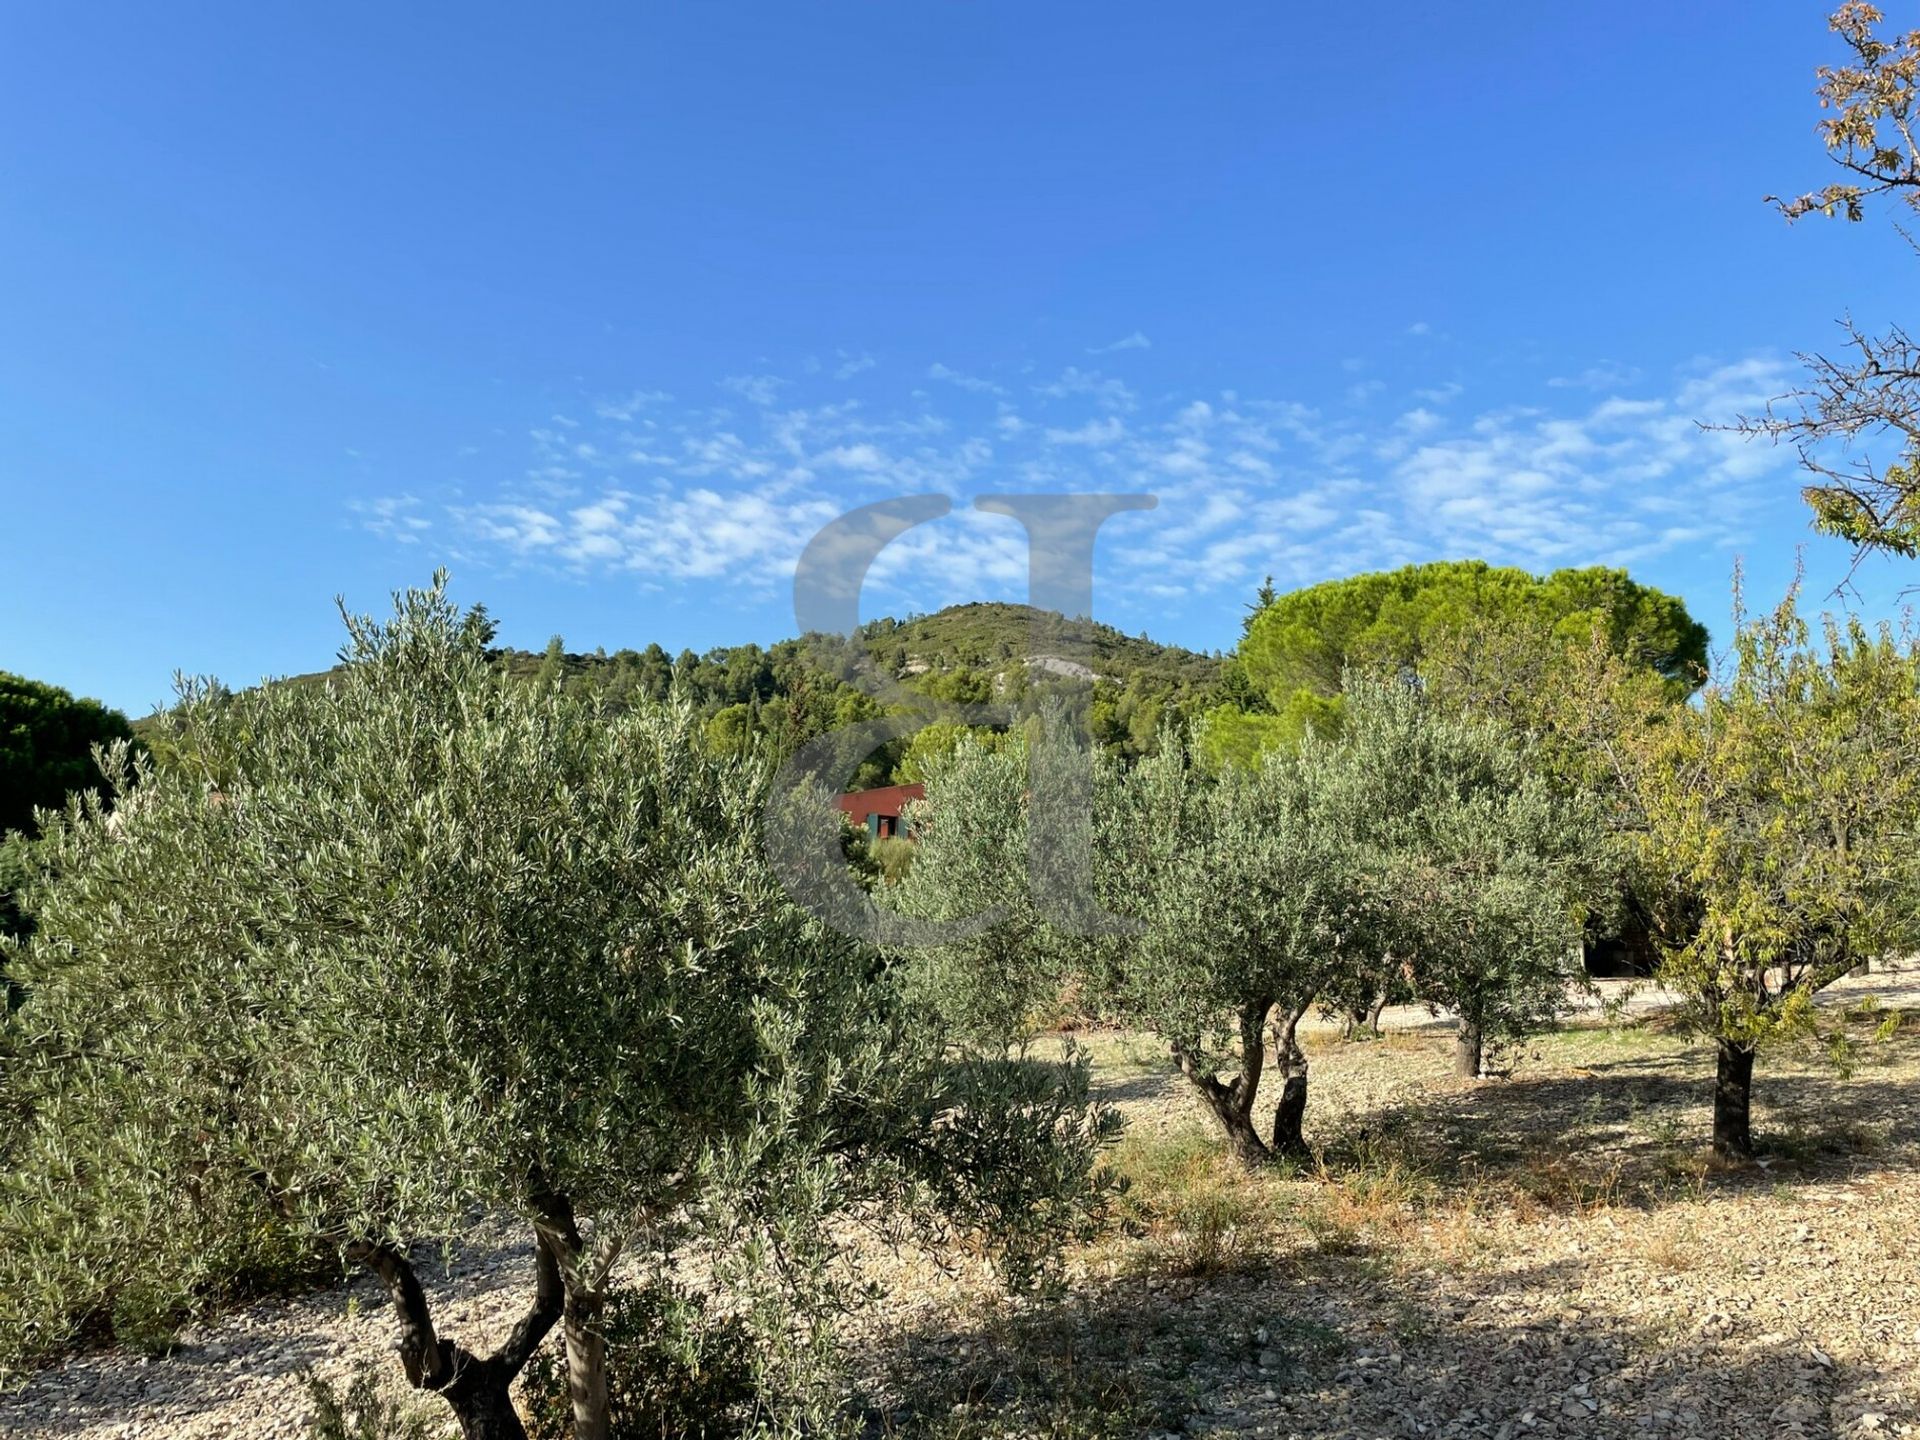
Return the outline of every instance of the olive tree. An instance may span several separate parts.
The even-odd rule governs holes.
[[[1301,1125],[1308,1098],[1308,1064],[1296,1028],[1328,988],[1361,973],[1374,949],[1376,912],[1352,864],[1353,851],[1325,821],[1308,761],[1298,754],[1271,751],[1249,768],[1230,768],[1213,780],[1177,734],[1163,734],[1158,753],[1103,788],[1101,852],[1104,886],[1115,907],[1140,918],[1140,933],[1122,941],[1110,980],[1126,1013],[1158,1034],[1242,1161],[1252,1164],[1307,1151]],[[1281,1084],[1268,1139],[1256,1121],[1270,1044]]]
[[[1650,871],[1664,878],[1662,979],[1687,997],[1681,1014],[1718,1046],[1713,1112],[1713,1148],[1731,1159],[1751,1156],[1751,1085],[1758,1047],[1815,1034],[1814,995],[1869,958],[1913,946],[1920,936],[1920,653],[1910,636],[1829,621],[1817,646],[1790,596],[1776,611],[1740,626],[1728,673],[1706,688],[1698,705],[1653,726],[1640,721],[1634,707],[1598,690],[1616,711],[1623,780],[1640,813],[1643,854]]]
[[[1416,683],[1349,675],[1346,724],[1338,742],[1312,743],[1302,753],[1326,824],[1348,837],[1387,920],[1382,932],[1420,999],[1457,1015],[1456,1070],[1466,1078],[1483,1074],[1486,1041],[1528,1033],[1552,1021],[1570,986],[1583,982],[1580,945],[1585,912],[1610,875],[1610,851],[1599,803],[1585,792],[1567,792],[1546,773],[1533,742],[1494,719],[1442,709]]]
[[[1029,858],[1031,784],[1029,747],[1022,732],[986,737],[960,730],[945,753],[924,754],[925,797],[908,808],[916,845],[912,861],[884,897],[890,909],[940,928],[943,940],[901,949],[896,958],[905,985],[918,1002],[984,1045],[1015,1049],[1030,1039],[1064,986],[1068,939],[1049,926],[1036,901]]]
[[[599,1312],[622,1254],[706,1242],[729,1296],[756,1322],[761,1363],[802,1381],[815,1354],[846,1216],[926,1238],[963,1226],[1025,1257],[1081,1215],[1100,1131],[1078,1070],[976,1062],[934,1019],[907,1005],[873,954],[794,907],[761,856],[766,768],[711,754],[689,709],[651,703],[612,717],[558,686],[515,679],[494,664],[437,582],[400,598],[392,620],[351,619],[343,666],[321,687],[268,687],[221,700],[190,688],[171,719],[177,759],[158,771],[122,748],[108,758],[117,809],[79,798],[47,830],[48,878],[19,968],[31,997],[6,1023],[7,1171],[0,1183],[0,1330],[43,1348],[117,1292],[142,1284],[182,1297],[213,1284],[227,1227],[272,1222],[376,1273],[392,1302],[406,1379],[448,1401],[466,1437],[521,1436],[508,1387],[553,1326],[563,1330],[578,1436],[603,1437],[609,1424]],[[461,1234],[477,1208],[519,1217],[537,1262],[524,1313],[500,1345],[483,1353],[440,1333],[413,1242]]]

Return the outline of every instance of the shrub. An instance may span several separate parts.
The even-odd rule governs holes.
[[[644,1285],[618,1287],[610,1293],[599,1325],[608,1355],[609,1440],[721,1440],[742,1432],[757,1392],[751,1335],[737,1317],[715,1317],[700,1296],[661,1278]],[[550,1348],[538,1352],[525,1371],[522,1394],[531,1440],[571,1440],[573,1419],[565,1360]]]
[[[305,1379],[314,1411],[308,1422],[308,1440],[429,1440],[433,1433],[425,1418],[403,1399],[386,1393],[381,1385],[379,1367],[364,1361],[355,1367],[343,1393],[322,1377],[310,1372]]]

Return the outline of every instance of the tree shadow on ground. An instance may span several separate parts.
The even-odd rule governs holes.
[[[1094,1097],[1102,1102],[1113,1105],[1159,1100],[1184,1093],[1187,1084],[1168,1061],[1166,1070],[1146,1071],[1118,1079],[1102,1077],[1096,1071],[1090,1088]]]
[[[1913,1378],[1879,1363],[1837,1361],[1788,1336],[1736,1334],[1728,1317],[1676,1305],[1631,1318],[1592,1313],[1566,1303],[1580,1288],[1579,1267],[1566,1261],[1499,1273],[1403,1274],[1364,1260],[1313,1256],[1279,1260],[1257,1273],[1158,1283],[1136,1276],[1083,1283],[1065,1297],[896,1336],[865,1358],[876,1383],[866,1415],[869,1436],[940,1437],[1190,1435],[1495,1437],[1692,1435],[1730,1437],[1849,1433],[1860,1415],[1880,1416],[1866,1430],[1916,1413]]]
[[[1755,1078],[1756,1164],[1717,1165],[1709,1155],[1712,1052],[1702,1045],[1693,1051],[1597,1059],[1573,1073],[1491,1080],[1391,1100],[1375,1109],[1349,1112],[1315,1137],[1323,1164],[1333,1175],[1389,1169],[1445,1190],[1503,1187],[1547,1206],[1648,1205],[1713,1191],[1911,1171],[1920,1166],[1912,1118],[1920,1113],[1920,1075],[1888,1065],[1865,1064],[1851,1076],[1782,1059]]]

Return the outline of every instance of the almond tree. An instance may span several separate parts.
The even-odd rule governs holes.
[[[1920,940],[1920,658],[1912,637],[1829,620],[1816,647],[1790,596],[1774,613],[1740,626],[1729,674],[1707,687],[1699,705],[1650,726],[1632,721],[1633,706],[1619,707],[1630,720],[1619,740],[1623,778],[1644,825],[1640,839],[1649,871],[1666,879],[1661,912],[1667,956],[1660,978],[1686,995],[1685,1018],[1718,1045],[1712,1144],[1732,1159],[1752,1155],[1751,1086],[1758,1048],[1816,1034],[1815,994],[1871,957],[1911,947]]]
[[[267,1225],[327,1246],[378,1276],[392,1303],[407,1380],[446,1399],[466,1437],[521,1437],[508,1387],[551,1328],[563,1330],[579,1437],[605,1437],[608,1418],[600,1308],[623,1253],[706,1244],[725,1296],[755,1322],[761,1368],[791,1385],[808,1381],[835,1288],[836,1217],[871,1217],[905,1239],[962,1227],[1021,1260],[1081,1216],[1100,1128],[1085,1107],[1081,1071],[977,1062],[932,1018],[906,1005],[870,951],[800,913],[770,876],[760,851],[766,768],[710,756],[689,710],[647,703],[621,715],[498,670],[437,584],[402,597],[390,622],[351,618],[344,668],[320,687],[272,686],[223,699],[190,688],[173,719],[166,767],[117,752],[108,777],[124,797],[110,818],[96,800],[77,801],[47,829],[48,877],[18,970],[30,993],[0,1038],[8,1103],[0,1197],[0,1337],[48,1349],[89,1312],[144,1290],[157,1308],[216,1290],[232,1234]],[[525,1311],[503,1343],[484,1353],[440,1332],[414,1241],[460,1235],[477,1208],[518,1217],[536,1261]]]

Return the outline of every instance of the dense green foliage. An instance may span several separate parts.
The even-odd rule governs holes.
[[[1832,625],[1816,644],[1790,605],[1738,631],[1732,669],[1690,702],[1705,636],[1674,601],[1603,570],[1535,577],[1471,565],[1420,567],[1265,600],[1222,687],[1241,731],[1182,723],[1212,681],[1193,660],[1109,633],[1089,663],[1142,660],[1126,681],[1095,681],[994,638],[1015,607],[965,607],[860,639],[942,719],[884,755],[872,773],[924,780],[911,842],[850,831],[822,792],[775,793],[775,764],[810,734],[878,712],[831,645],[600,660],[498,652],[484,612],[455,613],[440,586],[401,597],[391,620],[354,619],[338,670],[240,693],[193,685],[31,836],[0,844],[0,893],[30,897],[35,933],[0,941],[0,972],[14,977],[0,1031],[0,1368],[89,1333],[160,1345],[183,1315],[270,1277],[359,1262],[387,1286],[408,1381],[447,1400],[468,1436],[520,1435],[506,1389],[559,1327],[531,1391],[542,1435],[823,1425],[833,1404],[831,1316],[857,1296],[839,1262],[862,1224],[897,1242],[967,1243],[1022,1279],[1091,1220],[1113,1118],[1088,1099],[1083,1060],[1039,1058],[1034,1043],[1062,1012],[1097,1012],[1153,1032],[1244,1161],[1309,1155],[1303,1018],[1405,995],[1456,1018],[1462,1076],[1487,1076],[1484,1046],[1547,1026],[1579,980],[1582,924],[1630,896],[1652,923],[1690,1025],[1720,1042],[1715,1145],[1744,1156],[1753,1055],[1763,1043],[1817,1036],[1813,995],[1863,960],[1920,943],[1920,652],[1909,635]],[[408,1247],[460,1232],[477,1210],[518,1218],[536,1260],[526,1314],[500,1349],[480,1355],[439,1334]],[[764,852],[792,806],[825,827],[806,864],[854,874],[889,923],[945,926],[935,944],[850,939],[794,902]],[[334,1402],[337,1425],[411,1423],[365,1394]],[[622,1292],[612,1278],[624,1256],[658,1283]],[[1007,700],[1002,727],[957,708]]]
[[[1432,649],[1463,629],[1488,626],[1526,627],[1570,645],[1586,643],[1597,631],[1610,649],[1661,677],[1677,697],[1690,692],[1704,676],[1707,634],[1676,598],[1632,581],[1623,571],[1599,568],[1560,570],[1543,577],[1474,560],[1419,565],[1332,581],[1279,596],[1252,616],[1229,668],[1238,699],[1210,712],[1204,743],[1213,762],[1243,762],[1269,745],[1296,743],[1306,731],[1338,727],[1343,677],[1351,671],[1378,673],[1417,669]]]
[[[0,671],[0,832],[33,829],[35,808],[60,808],[70,793],[98,787],[99,774],[93,758],[94,747],[131,737],[127,717],[92,700],[77,699],[66,690]]]
[[[1480,1075],[1484,1041],[1522,1035],[1549,1022],[1580,975],[1581,920],[1607,876],[1610,843],[1591,796],[1566,792],[1540,771],[1530,742],[1499,721],[1447,711],[1409,683],[1349,677],[1343,731],[1264,754],[1254,765],[1211,773],[1176,730],[1130,768],[1109,755],[1093,760],[1091,853],[1100,904],[1128,925],[1073,926],[1052,860],[1033,838],[1048,788],[1036,756],[1072,753],[1063,734],[992,747],[966,737],[930,771],[914,863],[885,900],[912,915],[973,928],[900,960],[916,998],[984,1042],[1018,1045],[1059,1008],[1063,995],[1157,1033],[1245,1161],[1302,1153],[1308,1065],[1295,1030],[1316,1005],[1350,1013],[1393,986],[1461,1016],[1465,1073]],[[1270,1133],[1255,1112],[1270,1054],[1283,1085]]]
[[[1174,744],[1108,786],[1100,849],[1112,902],[1145,922],[1113,968],[1125,1011],[1167,1039],[1177,1061],[1245,1159],[1301,1151],[1307,1065],[1294,1029],[1316,1003],[1349,1011],[1400,978],[1420,999],[1461,1016],[1464,1071],[1479,1074],[1485,1038],[1521,1035],[1550,1021],[1579,972],[1580,921],[1603,872],[1605,847],[1591,803],[1562,793],[1534,768],[1528,745],[1496,722],[1448,713],[1407,683],[1347,678],[1347,720],[1338,736],[1313,735],[1213,778]],[[1259,1136],[1253,1116],[1269,1042],[1285,1083],[1270,1145]]]
[[[1357,982],[1382,953],[1381,916],[1366,887],[1358,851],[1316,786],[1323,777],[1294,753],[1279,753],[1211,780],[1182,744],[1170,742],[1130,774],[1107,777],[1099,820],[1103,888],[1114,908],[1139,920],[1140,932],[1110,944],[1102,978],[1112,1009],[1158,1034],[1244,1161],[1304,1150],[1299,1126],[1306,1099],[1306,1061],[1295,1040],[1295,1026],[1323,994]],[[1272,1049],[1286,1087],[1268,1143],[1254,1122],[1272,1024]]]
[[[1006,1050],[1024,1045],[1047,1016],[1059,985],[1060,950],[1066,938],[1053,932],[1037,904],[1029,873],[1030,747],[1018,733],[1010,744],[990,744],[966,734],[927,771],[925,801],[910,808],[917,837],[912,862],[883,894],[885,903],[906,915],[963,929],[979,917],[969,932],[937,945],[906,950],[895,959],[918,1003],[942,1014],[981,1045]]]
[[[759,842],[769,776],[764,763],[711,755],[690,708],[640,703],[621,713],[504,671],[438,589],[404,596],[392,621],[351,620],[346,664],[323,684],[189,692],[162,724],[175,759],[159,767],[120,745],[109,762],[118,808],[88,800],[48,827],[38,930],[17,960],[31,996],[0,1032],[9,1113],[0,1194],[0,1333],[16,1361],[105,1309],[160,1314],[224,1283],[228,1237],[268,1232],[333,1247],[379,1274],[394,1300],[408,1380],[445,1397],[471,1434],[509,1434],[506,1387],[550,1326],[563,1323],[583,1437],[605,1434],[605,1361],[597,1320],[617,1257],[686,1243],[710,1248],[716,1284],[754,1332],[757,1362],[785,1396],[812,1396],[846,1214],[877,1215],[904,1237],[970,1230],[1017,1273],[1083,1215],[1102,1126],[1086,1105],[1080,1068],[974,1057],[937,1015],[910,1006],[872,954],[796,909],[766,869]],[[525,1218],[538,1276],[525,1319],[501,1350],[479,1357],[438,1336],[405,1250],[414,1237],[457,1234],[476,1206]]]

